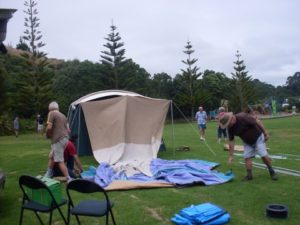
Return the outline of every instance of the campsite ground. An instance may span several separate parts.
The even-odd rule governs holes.
[[[209,122],[206,137],[208,146],[199,140],[195,124],[181,123],[177,124],[173,127],[169,124],[165,126],[164,138],[167,150],[159,152],[158,157],[165,159],[200,159],[219,163],[218,171],[225,172],[232,168],[236,178],[231,182],[220,185],[208,186],[198,185],[182,188],[167,188],[145,189],[109,192],[110,198],[115,202],[114,211],[117,224],[122,225],[171,225],[170,218],[181,209],[188,206],[209,202],[219,205],[228,211],[231,216],[230,224],[237,225],[262,225],[285,224],[292,225],[299,224],[300,218],[300,200],[299,191],[300,177],[283,174],[279,174],[279,180],[274,182],[270,179],[266,169],[254,168],[254,180],[250,182],[242,182],[245,172],[241,156],[236,156],[233,166],[227,166],[228,152],[223,150],[223,146],[217,143],[216,133],[217,127],[215,122]],[[49,147],[49,142],[36,134],[22,134],[17,138],[10,136],[0,137],[0,166],[6,173],[6,182],[4,191],[0,193],[0,224],[11,225],[17,224],[20,212],[21,194],[18,185],[18,177],[22,174],[38,175],[45,172]],[[271,136],[268,145],[271,155],[287,157],[284,159],[273,159],[273,166],[281,167],[300,171],[299,163],[300,159],[300,116],[263,121]],[[279,203],[289,206],[289,219],[270,219],[265,216],[265,206],[270,203]],[[39,224],[34,215],[29,212],[25,212],[24,224]],[[86,156],[81,158],[85,168],[96,163],[93,157]],[[190,146],[190,151],[177,151],[176,149],[183,145]],[[98,224],[95,219],[83,219],[84,224]],[[63,224],[56,212],[53,223],[58,225]],[[255,162],[261,163],[260,159],[255,159]],[[63,211],[66,213],[66,206]],[[71,224],[75,224],[74,219]]]

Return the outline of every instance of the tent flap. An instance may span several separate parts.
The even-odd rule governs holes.
[[[94,157],[99,163],[106,162],[112,165],[118,162],[141,161],[147,161],[157,157],[157,155],[161,141],[164,123],[170,102],[167,100],[154,99],[137,96],[120,96],[117,97],[95,101],[84,102],[80,104],[82,108],[90,142]]]

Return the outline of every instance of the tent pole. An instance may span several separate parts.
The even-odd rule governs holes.
[[[78,116],[79,121],[77,129],[77,136],[78,134],[77,143],[78,143],[77,148],[77,154],[79,154],[79,152],[80,142],[81,138],[79,138],[81,134],[80,132],[81,124],[81,109],[82,111],[81,105],[78,105],[79,113],[78,111],[79,115],[79,118]]]
[[[173,102],[171,99],[171,116],[172,132],[172,143],[173,153],[173,157],[175,157],[175,134],[174,125],[173,110]]]

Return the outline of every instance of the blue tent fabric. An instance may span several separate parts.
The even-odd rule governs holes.
[[[230,216],[228,212],[220,207],[214,204],[210,203],[204,203],[202,204],[196,205],[192,205],[186,208],[182,209],[179,213],[180,214],[175,214],[171,219],[172,222],[178,225],[219,225],[228,223],[230,220]]]
[[[179,186],[189,185],[198,183],[206,185],[214,185],[223,183],[231,181],[234,177],[233,173],[226,174],[217,171],[211,170],[220,164],[202,160],[173,160],[153,159],[150,164],[150,168],[152,175],[152,177],[146,175],[142,173],[137,173],[132,176],[127,176],[125,171],[123,171],[116,173],[111,166],[107,163],[101,163],[96,169],[92,167],[87,171],[84,171],[81,175],[83,178],[92,179],[97,183],[104,188],[108,187],[113,181],[118,180],[126,180],[138,182],[163,182],[173,184],[174,186],[178,185]]]

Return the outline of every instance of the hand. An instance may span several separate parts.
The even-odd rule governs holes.
[[[264,136],[265,141],[267,141],[269,138],[269,134],[267,133],[265,133]]]
[[[228,164],[232,164],[233,160],[234,160],[234,156],[229,156],[228,163]]]

